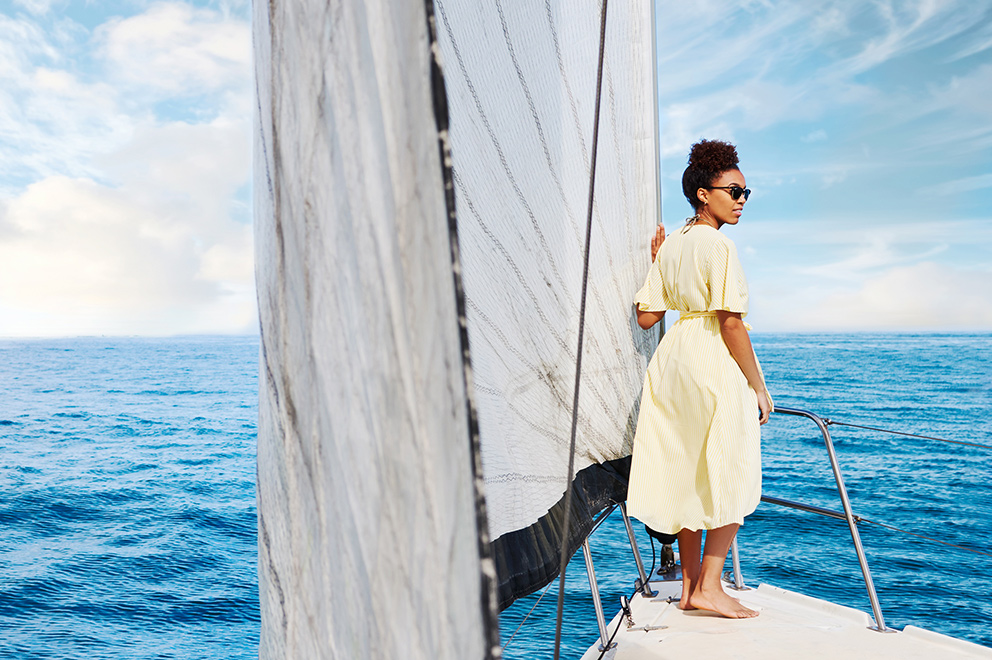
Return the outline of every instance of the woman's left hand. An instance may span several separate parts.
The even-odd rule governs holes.
[[[757,392],[757,399],[760,411],[759,424],[762,425],[768,422],[772,408],[770,397],[767,392],[767,390],[762,390],[761,392]]]
[[[656,232],[651,241],[651,258],[653,263],[657,255],[657,254],[665,240],[664,224],[660,223],[657,228]]]

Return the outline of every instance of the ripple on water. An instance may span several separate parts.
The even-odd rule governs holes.
[[[26,378],[0,381],[0,422],[5,434],[4,498],[0,498],[0,630],[0,658],[149,658],[257,658],[258,618],[254,492],[254,432],[258,343],[252,338],[167,340],[64,340],[0,343],[0,361]],[[208,351],[211,360],[196,359]]]

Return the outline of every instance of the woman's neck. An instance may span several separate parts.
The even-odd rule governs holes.
[[[695,224],[704,224],[718,230],[721,228],[722,223],[712,216],[705,207],[698,210],[696,216]]]

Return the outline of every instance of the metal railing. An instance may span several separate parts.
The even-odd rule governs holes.
[[[878,598],[856,524],[861,518],[853,513],[848,495],[826,420],[811,412],[805,410],[780,407],[776,406],[772,412],[808,418],[814,422],[821,431],[843,508],[843,513],[820,507],[793,502],[778,498],[763,496],[761,501],[814,513],[847,521],[872,608],[875,625],[869,628],[883,633],[891,630],[886,627]],[[734,575],[735,588],[743,588],[743,582],[740,576],[739,561],[735,539],[732,549],[733,560],[735,568]]]

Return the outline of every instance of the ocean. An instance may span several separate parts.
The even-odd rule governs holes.
[[[258,340],[252,337],[193,337],[161,339],[0,340],[0,435],[0,658],[137,658],[228,659],[257,657],[259,618],[256,569],[255,494]],[[753,339],[776,403],[840,421],[992,445],[992,334],[884,334],[816,335],[754,334]],[[987,553],[992,530],[992,451],[833,425],[831,431],[856,514]],[[909,623],[992,647],[992,564],[990,558],[863,523],[860,530],[887,623],[899,628]],[[845,522],[763,504],[747,520],[738,537],[746,584],[768,583],[871,611]],[[764,493],[837,510],[840,506],[820,434],[810,421],[775,415],[763,431]],[[612,514],[590,540],[607,617],[617,610],[619,595],[630,593],[635,570],[619,515]],[[530,609],[534,612],[506,648],[505,658],[550,658],[554,638],[555,585],[535,608],[540,593],[520,600],[501,615],[505,643]],[[580,553],[568,568],[564,658],[576,658],[598,639],[592,603]],[[636,521],[640,549],[650,564],[651,546]]]

